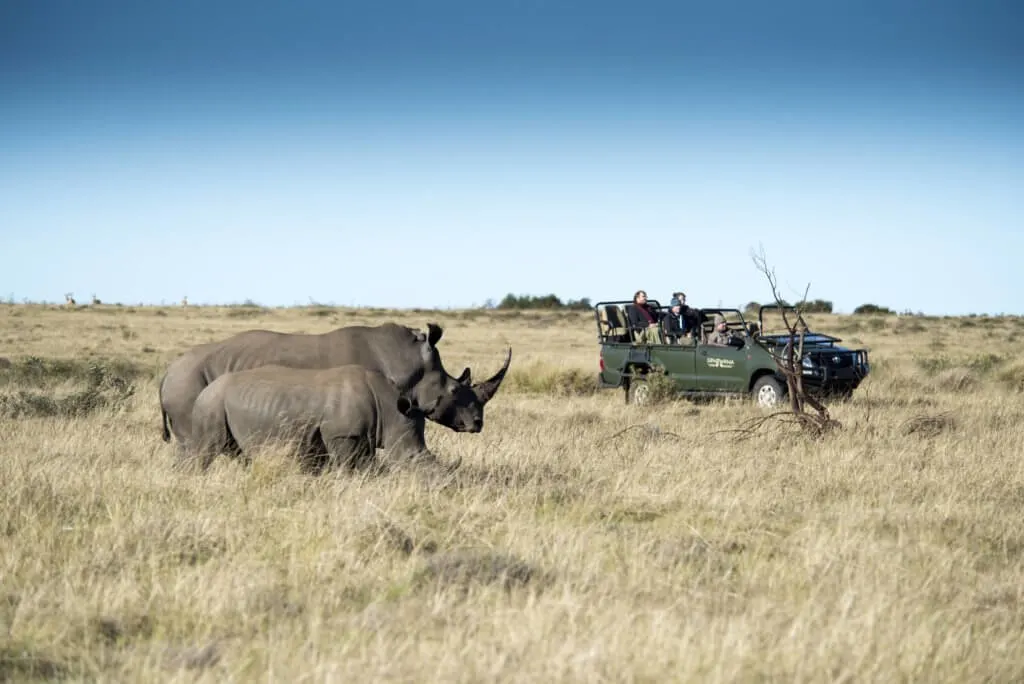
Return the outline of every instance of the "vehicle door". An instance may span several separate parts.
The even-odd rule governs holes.
[[[702,391],[746,392],[748,377],[747,369],[750,352],[748,348],[751,341],[747,340],[746,345],[739,349],[729,346],[720,346],[700,344],[696,347],[696,374],[698,388]]]
[[[651,359],[653,363],[664,367],[667,375],[676,385],[679,391],[692,391],[698,389],[696,374],[696,356],[697,348],[694,340],[684,337],[680,344],[659,345],[651,347]]]

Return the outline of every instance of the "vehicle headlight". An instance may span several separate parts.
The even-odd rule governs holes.
[[[810,369],[815,367],[814,363],[809,355],[802,357],[801,363],[802,367]]]

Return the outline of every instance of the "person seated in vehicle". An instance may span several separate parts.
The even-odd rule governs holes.
[[[627,305],[627,313],[628,325],[633,333],[635,342],[646,344],[661,344],[659,332],[660,315],[656,309],[647,303],[647,296],[645,291],[639,290],[635,293],[632,305]]]
[[[667,344],[678,344],[688,333],[689,327],[686,319],[682,311],[682,304],[678,298],[673,297],[670,301],[670,311],[663,317],[662,322],[663,330]]]
[[[725,318],[720,314],[715,314],[714,320],[715,328],[713,332],[707,337],[707,344],[714,346],[729,346],[734,337],[733,333],[729,330]]]
[[[681,291],[672,293],[672,297],[680,302],[680,307],[682,315],[686,323],[686,327],[691,333],[699,327],[700,323],[700,314],[694,309],[688,306],[686,302],[686,294]]]

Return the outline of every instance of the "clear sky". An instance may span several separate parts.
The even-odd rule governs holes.
[[[770,295],[749,254],[763,244],[789,299],[811,284],[810,297],[830,299],[841,312],[866,302],[935,314],[1024,311],[1024,7],[1018,2],[920,0],[671,2],[412,1],[320,2],[0,0],[0,298],[62,301],[64,293],[129,304],[161,302],[303,304],[433,307],[468,307],[509,293],[627,300],[638,287],[666,303],[672,290],[686,290],[690,305],[738,306]]]

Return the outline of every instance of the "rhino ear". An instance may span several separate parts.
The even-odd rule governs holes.
[[[413,406],[412,402],[408,398],[404,396],[399,396],[396,403],[396,406],[400,414],[407,415],[412,410]]]
[[[427,323],[428,333],[428,340],[431,346],[436,346],[437,343],[441,338],[443,334],[443,329],[435,323]]]
[[[471,384],[471,372],[468,366],[457,379],[456,377],[457,382],[464,384]]]

